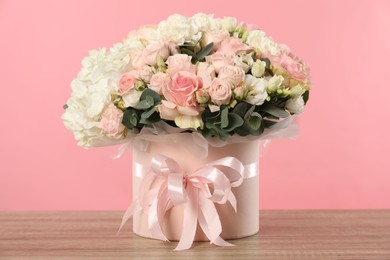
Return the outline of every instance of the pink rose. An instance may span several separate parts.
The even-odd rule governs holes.
[[[172,79],[168,81],[168,83],[163,85],[162,90],[163,94],[168,101],[170,101],[179,106],[186,107],[195,107],[196,105],[195,93],[198,89],[202,88],[202,81],[199,77],[192,73],[187,71],[179,71],[173,75]]]
[[[206,31],[203,35],[202,42],[201,42],[203,47],[212,42],[213,42],[213,50],[216,51],[219,47],[222,41],[229,37],[229,33],[225,30],[209,30],[211,31]]]
[[[130,57],[130,61],[133,68],[138,69],[139,69],[146,65],[144,60],[142,56],[143,51],[140,49],[134,49],[132,50],[131,50],[129,55]]]
[[[304,61],[295,56],[290,52],[283,52],[277,56],[273,56],[269,54],[265,53],[263,56],[267,57],[271,62],[271,63],[274,67],[278,67],[282,68],[286,71],[288,75],[297,80],[310,84],[309,70],[308,66],[304,63]]]
[[[231,99],[233,85],[231,81],[229,80],[217,78],[212,82],[212,84],[208,91],[211,99],[213,103],[219,106],[223,104],[227,104],[230,103],[230,99]]]
[[[148,87],[149,88],[161,95],[162,93],[162,86],[168,82],[169,81],[169,77],[167,74],[160,72],[158,72],[152,76]]]
[[[111,137],[120,137],[125,128],[126,127],[122,124],[123,112],[119,109],[114,106],[115,105],[111,105],[107,107],[106,107],[104,111],[103,110],[102,118],[100,122],[103,133]]]
[[[233,55],[241,55],[245,53],[250,53],[253,49],[244,43],[243,43],[241,39],[234,37],[229,37],[221,42],[220,46],[217,51],[220,52]]]
[[[168,71],[170,75],[173,75],[179,71],[186,71],[195,74],[196,70],[196,66],[191,63],[191,57],[185,54],[175,54],[175,55],[168,57],[166,63],[168,67]]]
[[[197,66],[197,75],[202,79],[203,87],[204,89],[208,89],[216,75],[214,66],[204,62],[200,62]]]
[[[220,69],[225,66],[232,65],[234,65],[233,55],[219,52],[217,52],[211,55],[207,56],[206,57],[206,62],[213,65],[216,73],[219,73]]]
[[[139,74],[137,71],[133,70],[132,71],[122,74],[120,79],[117,85],[117,91],[121,94],[123,95],[127,93],[132,89],[134,88],[137,80],[139,76]]]
[[[228,65],[228,66],[223,67],[221,68],[219,73],[218,78],[230,80],[233,84],[233,85],[237,86],[244,81],[245,77],[245,73],[243,69],[237,66]]]
[[[165,60],[169,57],[169,47],[167,43],[161,40],[149,44],[143,51],[142,54],[142,59],[143,57],[145,63],[149,65],[154,66],[157,64],[157,58],[160,57]]]

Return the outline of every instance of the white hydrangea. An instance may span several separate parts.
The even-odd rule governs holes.
[[[67,128],[72,131],[79,145],[84,147],[88,147],[106,144],[111,145],[122,141],[109,138],[103,135],[100,125],[101,114],[106,106],[111,103],[111,94],[115,92],[115,85],[122,73],[128,69],[129,63],[129,53],[131,49],[140,47],[141,43],[137,40],[125,40],[124,43],[115,44],[108,52],[104,49],[90,51],[89,56],[83,59],[82,64],[82,68],[77,77],[72,81],[71,86],[73,92],[70,98],[67,102],[67,108],[62,116],[62,120]]]
[[[194,34],[192,28],[190,19],[184,16],[177,14],[169,16],[167,20],[160,22],[157,27],[157,31],[160,39],[166,39],[175,40],[179,45],[185,42],[198,42],[201,37],[201,33]]]
[[[254,105],[262,105],[266,99],[268,95],[266,90],[267,82],[264,78],[257,78],[251,75],[246,74],[244,84],[247,90],[247,94],[245,100],[247,102]]]
[[[204,32],[208,30],[214,29],[215,25],[215,24],[211,22],[214,20],[212,15],[201,13],[197,13],[189,19],[191,26],[192,32],[196,34],[200,32]]]
[[[248,32],[248,36],[247,37],[246,42],[248,45],[258,49],[263,52],[267,52],[271,54],[272,55],[277,55],[281,52],[281,48],[279,44],[274,41],[273,40],[273,39],[267,36],[266,35],[263,31],[257,30],[253,30]]]

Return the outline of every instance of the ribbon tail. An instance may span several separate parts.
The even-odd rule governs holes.
[[[126,211],[122,218],[122,221],[119,230],[117,232],[117,236],[121,230],[126,222],[137,212],[142,209],[141,208],[139,202],[138,198],[137,200],[132,203]]]
[[[162,223],[165,213],[164,207],[165,208],[166,207],[168,199],[166,184],[162,186],[159,192],[153,201],[149,209],[148,214],[148,221],[149,229],[153,237],[164,241],[168,241],[168,239],[167,239],[162,231]]]
[[[228,194],[228,200],[231,205],[233,208],[236,214],[237,212],[237,201],[235,196],[233,192],[230,190]]]
[[[186,201],[184,211],[183,226],[181,236],[178,244],[174,251],[178,251],[185,250],[191,248],[195,235],[197,227],[198,213],[198,198],[199,194],[198,190],[190,185],[187,185],[187,193],[189,197],[187,203]]]
[[[206,198],[200,195],[199,201],[201,212],[199,215],[199,223],[203,231],[210,241],[210,243],[214,244],[218,246],[235,246],[229,243],[220,237],[220,235],[222,232],[222,226],[219,217],[218,213],[213,202]]]

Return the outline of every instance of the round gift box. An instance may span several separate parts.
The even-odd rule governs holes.
[[[221,204],[214,203],[216,208],[222,225],[222,232],[220,236],[224,239],[236,239],[256,234],[259,229],[259,213],[258,209],[259,201],[259,181],[257,164],[259,156],[259,150],[258,141],[250,141],[241,143],[229,144],[222,147],[214,147],[209,144],[207,157],[203,158],[187,149],[186,145],[179,142],[163,141],[157,142],[150,142],[147,151],[142,151],[133,147],[133,200],[137,199],[142,178],[135,174],[139,167],[146,168],[150,167],[152,157],[159,154],[172,158],[177,161],[182,168],[184,172],[190,173],[211,162],[229,156],[235,157],[245,165],[255,164],[256,167],[251,167],[251,178],[245,178],[240,186],[231,188],[237,200],[237,213],[229,203]],[[167,211],[163,220],[162,230],[168,240],[174,241],[178,241],[181,235],[182,229],[184,210],[184,204],[174,206],[174,207]],[[134,233],[142,237],[153,238],[148,228],[148,219],[147,212],[139,211],[134,214],[133,219],[133,229]],[[209,241],[198,224],[194,241]]]

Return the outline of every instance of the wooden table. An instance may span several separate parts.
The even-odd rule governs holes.
[[[0,212],[0,259],[109,259],[113,258],[132,259],[182,259],[186,258],[213,259],[373,259],[390,259],[390,210],[373,210],[369,211],[260,211],[260,234],[251,237],[232,241],[236,247],[218,247],[210,245],[206,242],[195,243],[191,250],[176,252],[171,251],[177,244],[142,238],[132,234],[131,223],[128,223],[119,235],[115,235],[123,212]]]

